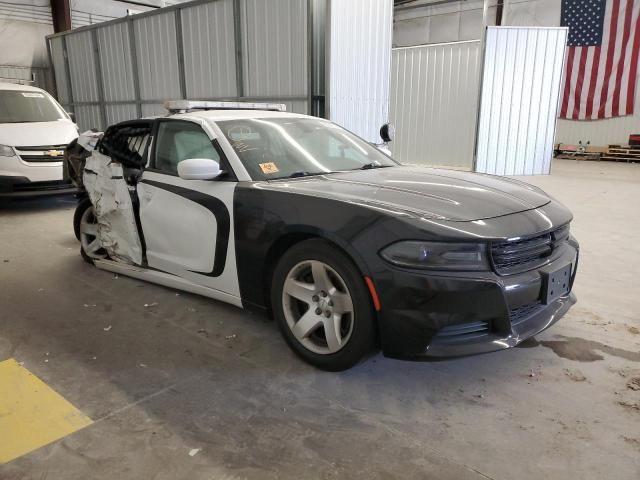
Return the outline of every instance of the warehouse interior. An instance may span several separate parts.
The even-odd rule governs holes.
[[[9,116],[10,103],[0,102],[0,479],[383,479],[640,478],[640,212],[640,3],[636,0],[273,0],[0,0],[0,90],[38,99],[50,94],[71,134],[58,142],[43,125],[22,137],[17,128],[30,126]],[[102,267],[105,258],[86,258],[86,245],[73,229],[85,194],[73,180],[72,145],[101,137],[110,126],[143,118],[160,123],[176,113],[204,119],[209,109],[231,115],[243,105],[327,119],[410,168],[411,177],[401,183],[389,173],[384,189],[369,182],[364,201],[354,182],[339,209],[314,208],[308,216],[343,219],[341,209],[364,208],[393,218],[388,225],[398,225],[415,210],[394,208],[384,193],[422,182],[417,172],[435,172],[420,203],[435,199],[462,209],[490,208],[484,182],[506,182],[499,201],[513,203],[515,188],[546,195],[555,208],[527,207],[550,226],[556,211],[571,212],[570,231],[580,246],[570,270],[575,278],[565,295],[578,301],[531,335],[490,353],[402,358],[388,354],[379,330],[376,346],[348,370],[325,371],[302,361],[269,309],[261,311],[185,288]],[[386,300],[394,296],[418,312],[424,295],[449,305],[454,297],[389,287],[396,276],[373,271],[364,277],[376,315],[385,313]],[[260,201],[237,197],[226,227],[239,238],[244,228],[238,221],[248,211],[271,227],[279,222],[264,182],[250,182]],[[295,185],[314,184],[304,171],[270,183],[294,190],[286,210],[302,209],[310,197],[324,198],[349,181],[340,176],[313,191]],[[31,181],[10,169],[8,149],[27,168],[35,146],[47,144],[46,161],[60,170],[61,180]],[[532,222],[505,215],[469,217],[478,229],[498,217],[510,230]],[[232,254],[253,256],[263,238],[252,223],[247,248],[237,241]],[[521,284],[500,273],[493,259],[491,281],[507,294]],[[480,318],[489,301],[473,303],[477,292],[467,289],[458,301]],[[549,267],[527,275],[548,290]],[[443,198],[444,178],[455,178],[452,197]],[[133,123],[147,139],[160,134],[145,124]],[[448,219],[435,213],[420,220],[426,226]],[[180,228],[167,221],[161,243]],[[302,214],[290,226],[297,236],[306,219]],[[167,100],[182,100],[187,107],[167,109]],[[232,150],[216,140],[217,152],[229,157]],[[257,276],[262,267],[254,265],[240,275]],[[465,229],[463,218],[448,223],[450,229]],[[137,209],[130,224],[146,227]],[[242,130],[243,140],[249,144],[257,133]],[[258,164],[266,175],[276,166],[270,162]],[[356,249],[379,241],[374,233]],[[181,207],[185,222],[198,217]],[[486,272],[472,272],[472,280],[478,283]],[[400,332],[407,326],[398,320],[391,329]],[[363,209],[352,224],[367,220]],[[378,172],[365,165],[363,176]],[[433,274],[452,280],[452,272]],[[209,235],[202,227],[193,237]]]

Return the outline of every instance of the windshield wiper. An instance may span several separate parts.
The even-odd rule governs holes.
[[[360,170],[365,170],[379,168],[383,168],[391,166],[389,165],[383,165],[377,162],[372,162],[366,164],[361,167],[360,166]]]

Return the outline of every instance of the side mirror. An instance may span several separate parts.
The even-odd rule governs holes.
[[[216,178],[222,173],[223,173],[217,161],[210,159],[195,158],[184,160],[178,163],[177,168],[179,177],[186,180],[210,180]]]
[[[380,136],[385,143],[387,143],[393,141],[395,134],[395,129],[392,123],[385,123],[380,129]]]
[[[66,111],[67,115],[68,115],[72,122],[76,123],[76,118],[74,113],[72,112]]]

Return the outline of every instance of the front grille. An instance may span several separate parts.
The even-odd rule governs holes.
[[[67,145],[47,145],[43,146],[16,146],[15,148],[22,161],[35,163],[44,162],[58,162],[63,160],[63,153]],[[47,153],[47,152],[55,151],[60,152],[53,155]]]
[[[491,326],[489,322],[483,321],[474,322],[452,325],[440,329],[434,337],[434,339],[440,343],[453,343],[471,341],[489,335],[491,330]]]
[[[544,264],[554,251],[562,242],[566,241],[569,235],[569,226],[566,225],[551,232],[531,237],[501,242],[494,242],[491,246],[491,253],[493,264],[497,272],[501,274],[517,273],[535,268]]]
[[[545,306],[539,302],[535,302],[535,303],[524,305],[510,310],[509,314],[511,323],[512,326],[516,326],[529,318],[543,308]]]

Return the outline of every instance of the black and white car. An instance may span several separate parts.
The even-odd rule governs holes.
[[[577,267],[578,245],[568,230],[573,216],[564,206],[537,188],[515,180],[464,172],[400,165],[377,148],[328,120],[285,112],[279,105],[176,101],[168,103],[170,116],[125,122],[109,127],[103,135],[82,135],[78,143],[85,148],[84,185],[89,197],[79,204],[74,222],[84,258],[102,269],[214,298],[245,308],[271,312],[290,347],[307,362],[326,370],[347,369],[378,346],[388,356],[411,359],[480,353],[511,347],[551,326],[576,302],[571,290]]]

